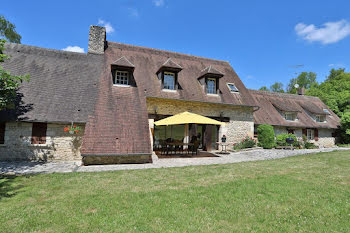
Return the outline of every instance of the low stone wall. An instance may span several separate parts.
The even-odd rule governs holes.
[[[83,156],[82,161],[84,166],[85,165],[98,165],[117,164],[135,164],[148,163],[152,163],[152,156],[150,155],[112,155],[108,156]]]
[[[82,136],[84,133],[84,125],[77,125],[82,129],[77,135],[71,135],[63,130],[67,124],[55,124],[47,123],[46,144],[31,144],[32,130],[32,123],[24,122],[7,122],[5,129],[5,143],[0,146],[0,161],[23,160],[47,161],[64,160],[64,161],[81,160],[80,151],[82,140]]]
[[[164,99],[151,98],[147,98],[147,109],[149,114],[154,114],[156,108],[157,114],[166,115],[173,115],[187,111],[205,116],[212,117],[227,117],[231,120],[225,125],[220,127],[219,138],[226,134],[227,141],[235,143],[240,141],[246,136],[253,137],[254,133],[254,125],[253,108],[249,107],[233,106],[220,104],[195,102]],[[150,121],[150,127],[153,127],[153,121]]]

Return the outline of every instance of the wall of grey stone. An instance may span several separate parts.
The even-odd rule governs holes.
[[[157,110],[157,114],[164,115],[173,115],[187,111],[205,116],[214,117],[221,117],[220,116],[230,118],[230,121],[225,125],[220,127],[219,134],[220,139],[222,135],[226,135],[228,143],[229,142],[235,143],[241,140],[246,136],[252,137],[254,133],[254,126],[253,109],[249,107],[231,106],[227,105],[206,103],[185,101],[151,98],[147,98],[147,109],[149,114],[154,114]],[[150,124],[151,128],[153,125]]]
[[[318,141],[312,140],[309,141],[320,147],[333,147],[335,144],[335,138],[331,136],[334,131],[333,129],[318,129]],[[276,136],[277,135],[287,133],[288,133],[287,128],[287,127],[278,126],[274,126],[274,131]],[[295,128],[294,133],[298,139],[298,140],[302,140],[302,129],[296,129]]]
[[[80,151],[82,140],[82,136],[84,133],[84,125],[77,125],[82,129],[77,135],[72,135],[64,131],[65,124],[47,124],[47,131],[46,144],[39,144],[35,145],[31,144],[32,127],[32,123],[24,122],[7,122],[5,129],[5,144],[0,145],[0,161],[19,160],[37,160],[48,161],[63,160],[67,161],[76,160],[81,160]]]

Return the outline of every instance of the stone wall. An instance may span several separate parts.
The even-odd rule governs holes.
[[[335,138],[331,136],[334,131],[333,129],[318,129],[318,141],[312,140],[309,141],[320,147],[333,147],[335,144]],[[287,127],[277,126],[274,127],[275,135],[287,133]],[[296,129],[295,128],[294,133],[298,139],[298,140],[302,140],[302,129]]]
[[[149,114],[154,114],[156,110],[156,113],[162,115],[173,115],[187,111],[205,116],[212,117],[220,117],[220,113],[222,117],[227,117],[231,120],[225,125],[220,127],[219,134],[220,139],[222,135],[226,135],[228,143],[229,142],[235,143],[243,139],[247,135],[252,137],[254,133],[254,126],[253,109],[249,107],[232,106],[228,105],[207,103],[184,101],[164,99],[151,98],[147,98],[147,109]],[[154,126],[150,123],[150,127]]]
[[[81,160],[80,151],[82,136],[84,133],[84,125],[77,125],[82,129],[77,135],[71,135],[67,132],[64,132],[64,128],[67,124],[53,124],[49,123],[47,126],[46,144],[39,144],[35,145],[31,144],[32,127],[32,123],[24,122],[7,122],[5,130],[5,144],[0,145],[0,161],[19,160],[39,160],[43,161],[66,160]]]

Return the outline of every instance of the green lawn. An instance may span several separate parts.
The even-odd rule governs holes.
[[[350,228],[350,150],[328,153],[321,153],[276,160],[220,165],[112,172],[57,174],[0,178],[0,232],[164,232],[291,232],[348,232]]]

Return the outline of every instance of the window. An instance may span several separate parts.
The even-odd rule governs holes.
[[[326,120],[326,119],[325,115],[316,115],[316,122],[325,122]]]
[[[239,91],[235,85],[231,83],[227,83],[228,89],[229,87],[230,92],[235,93],[235,92],[239,92]]]
[[[114,84],[125,85],[129,85],[129,72],[127,71],[121,71],[117,70],[116,72],[115,70],[115,80]]]
[[[326,114],[330,114],[329,110],[327,109],[323,109],[323,110]]]
[[[292,129],[287,129],[288,134],[294,134],[294,130]]]
[[[285,114],[285,119],[289,121],[295,121],[296,119],[296,114],[295,113],[287,112]]]
[[[31,143],[34,144],[46,144],[46,138],[47,124],[45,123],[33,123],[32,130],[32,138]]]
[[[4,144],[5,142],[5,123],[0,123],[0,144]]]
[[[214,78],[208,78],[207,81],[207,93],[210,94],[217,94],[216,89],[216,79]]]
[[[310,140],[314,140],[314,130],[312,129],[307,129],[307,139]]]
[[[175,74],[173,73],[168,72],[164,72],[164,79],[163,88],[166,89],[171,90],[175,90]]]

